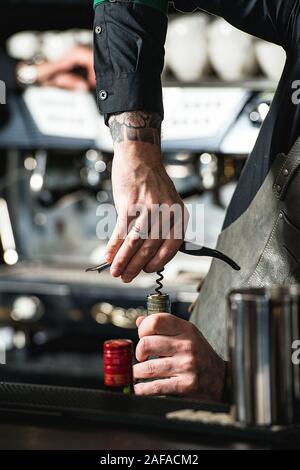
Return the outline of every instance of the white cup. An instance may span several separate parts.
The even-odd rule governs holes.
[[[257,62],[254,47],[254,38],[246,33],[240,31],[222,19],[215,19],[208,28],[208,47],[210,60],[214,69],[221,79],[227,81],[233,81],[245,79],[254,74],[257,70]]]
[[[40,48],[40,33],[33,31],[24,31],[16,33],[7,40],[7,51],[10,56],[15,59],[20,60],[28,61],[33,59],[35,55],[39,54]]]
[[[286,61],[286,54],[283,48],[274,44],[261,40],[256,43],[255,47],[257,59],[259,64],[261,68],[264,73],[270,80],[279,81]]]
[[[208,72],[209,66],[206,35],[207,22],[207,18],[204,14],[198,13],[191,15],[184,15],[170,21],[166,44],[166,67],[171,70],[177,79],[183,82],[193,82],[198,81]]]

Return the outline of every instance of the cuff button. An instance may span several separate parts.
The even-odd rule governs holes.
[[[97,34],[101,34],[102,32],[102,27],[100,26],[96,26],[95,29],[95,33]]]
[[[101,90],[99,93],[99,97],[101,101],[103,101],[107,99],[108,95],[108,94],[105,90]]]

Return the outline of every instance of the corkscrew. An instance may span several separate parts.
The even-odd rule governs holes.
[[[165,268],[163,268],[157,272],[158,277],[156,280],[157,287],[155,289],[155,293],[148,296],[147,299],[147,310],[149,315],[162,312],[171,313],[171,301],[168,293],[162,293],[164,276],[163,273]],[[194,244],[184,241],[179,250],[183,253],[196,256],[204,256],[216,258],[226,263],[235,270],[240,270],[240,267],[230,258],[221,252],[205,247],[200,247]],[[112,265],[109,263],[102,263],[104,264],[87,269],[88,272],[96,272],[100,273]]]
[[[162,282],[164,278],[164,275],[162,273],[164,272],[164,268],[157,272],[158,278],[156,280],[157,288],[156,286],[155,291],[158,295],[162,295],[163,284]]]
[[[204,256],[218,259],[224,262],[230,266],[233,270],[240,271],[240,266],[234,261],[226,255],[220,251],[205,247],[201,247],[185,240],[179,249],[180,253],[181,252],[188,255],[197,256]],[[105,270],[111,267],[111,263],[105,262],[97,266],[88,268],[87,267],[86,272],[96,272],[100,273]],[[165,270],[163,269],[157,273],[159,278],[156,282],[158,285],[158,289],[162,289],[162,285],[161,282],[164,277],[161,273]]]
[[[161,273],[163,273],[165,268],[164,268],[157,272],[158,278],[156,281],[157,286],[155,290],[155,291],[158,295],[162,295],[163,284],[162,282],[164,278],[164,275]],[[96,267],[88,268],[87,267],[86,272],[96,272],[100,273],[109,268],[111,265],[112,264],[106,262]]]

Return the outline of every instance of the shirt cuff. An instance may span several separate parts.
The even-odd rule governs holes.
[[[97,81],[97,101],[100,112],[105,115],[105,122],[107,122],[109,115],[125,112],[136,111],[143,111],[157,113],[163,120],[164,114],[162,96],[162,89],[160,77],[152,77],[148,75],[142,75],[138,73],[112,79],[99,78]]]
[[[163,110],[161,76],[164,59],[164,44],[167,27],[167,17],[153,8],[135,4],[127,1],[107,3],[98,6],[95,12],[94,33],[94,61],[97,85],[97,102],[100,112],[105,115],[134,111],[144,111],[159,114],[163,120]]]

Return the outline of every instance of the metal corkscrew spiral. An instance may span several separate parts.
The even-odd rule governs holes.
[[[158,278],[156,281],[156,283],[158,286],[155,290],[155,291],[158,295],[162,295],[162,292],[163,286],[162,282],[164,278],[164,275],[162,274],[164,270],[164,267],[163,269],[157,272]]]
[[[162,312],[171,313],[171,302],[168,294],[162,292],[164,275],[163,274],[164,268],[157,272],[158,278],[156,281],[157,286],[154,294],[149,295],[147,298],[147,307],[148,315],[155,313],[160,313]]]

